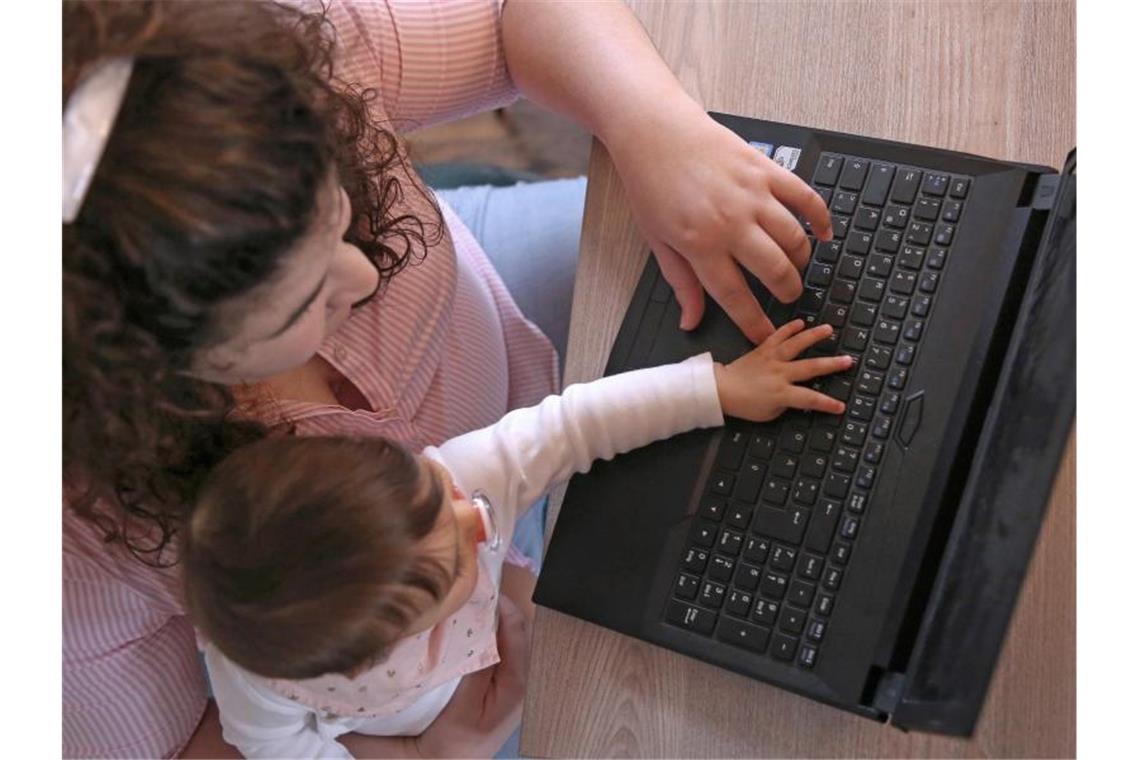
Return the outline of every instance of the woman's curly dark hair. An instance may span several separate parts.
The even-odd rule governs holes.
[[[169,564],[169,545],[202,479],[229,451],[269,433],[265,425],[235,416],[235,398],[227,387],[197,380],[185,374],[196,351],[227,336],[216,318],[218,305],[274,277],[287,253],[315,222],[318,195],[334,168],[351,200],[353,220],[345,239],[359,247],[380,271],[382,284],[437,241],[442,233],[438,207],[408,169],[406,155],[396,137],[369,114],[376,93],[336,79],[333,69],[334,31],[324,11],[310,13],[269,2],[66,2],[63,15],[63,104],[91,67],[111,57],[133,56],[134,70],[115,125],[77,220],[63,226],[63,463],[72,509],[101,526],[107,541],[121,541],[145,563]],[[419,214],[410,213],[399,176],[417,190]]]

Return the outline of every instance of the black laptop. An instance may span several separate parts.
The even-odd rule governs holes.
[[[730,419],[723,429],[687,433],[602,463],[570,482],[533,599],[545,606],[899,728],[969,736],[973,731],[1044,513],[1075,412],[1075,150],[1061,170],[716,113],[713,117],[813,185],[833,210],[834,241],[814,242],[803,295],[793,304],[781,304],[754,279],[749,281],[775,325],[796,318],[835,325],[834,337],[813,352],[851,354],[859,360],[849,372],[815,381],[813,386],[848,403],[843,417],[793,412],[765,425]],[[607,364],[606,375],[671,362],[705,351],[724,363],[747,351],[750,343],[711,300],[698,330],[679,331],[680,308],[651,256],[638,285]]]

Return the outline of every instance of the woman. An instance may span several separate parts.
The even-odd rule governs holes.
[[[201,720],[208,700],[193,637],[176,589],[177,523],[202,476],[227,452],[274,429],[300,434],[388,435],[420,447],[481,426],[556,389],[556,355],[543,335],[521,314],[467,227],[410,172],[394,132],[508,103],[518,91],[581,120],[605,142],[625,183],[636,216],[683,306],[685,328],[699,322],[704,285],[754,340],[772,329],[743,284],[737,261],[753,271],[786,301],[798,294],[809,247],[793,211],[824,231],[830,222],[818,195],[706,117],[662,64],[632,15],[620,5],[475,2],[452,4],[374,0],[306,11],[256,3],[66,4],[64,14],[64,103],[66,109],[81,83],[112,61],[125,61],[130,75],[90,184],[64,223],[64,754],[70,755],[172,755],[218,737],[216,719]],[[518,720],[525,641],[504,647],[500,678],[479,673],[436,724],[448,724],[448,745],[425,733],[418,745],[370,737],[346,742],[356,754],[492,752]]]

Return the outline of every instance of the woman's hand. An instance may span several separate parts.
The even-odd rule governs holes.
[[[636,128],[609,135],[605,142],[621,177],[636,220],[656,256],[664,277],[672,286],[682,309],[681,328],[688,330],[697,327],[704,313],[704,289],[755,344],[775,330],[747,285],[740,266],[753,273],[779,301],[790,303],[802,293],[801,273],[811,256],[810,242],[795,215],[805,218],[821,240],[831,240],[831,216],[822,198],[803,181],[709,117],[695,102],[682,93],[646,116]]]
[[[796,384],[805,382],[817,377],[849,369],[855,361],[849,356],[835,356],[795,360],[800,353],[832,334],[833,328],[826,324],[804,331],[804,321],[797,319],[784,325],[756,348],[728,365],[713,365],[722,409],[726,415],[761,422],[773,419],[790,408],[840,414],[846,409],[843,403],[822,393]]]
[[[468,675],[463,678],[448,704],[436,719],[414,742],[420,757],[492,757],[521,724],[524,691],[528,673],[531,628],[524,614],[506,594],[500,594],[499,617],[497,637],[500,662],[496,665]]]

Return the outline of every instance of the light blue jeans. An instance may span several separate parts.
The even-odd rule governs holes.
[[[479,241],[523,313],[548,336],[564,362],[585,197],[586,178],[525,183],[507,187],[479,186],[437,191],[457,213]],[[516,526],[513,543],[537,564],[541,562],[546,498],[530,508]],[[520,731],[516,731],[497,754],[496,758],[519,758]]]

